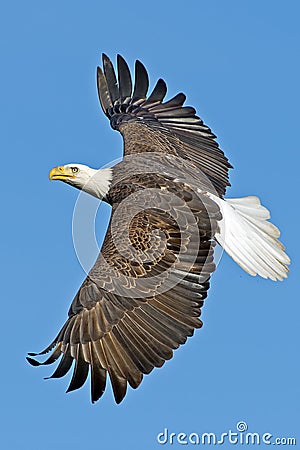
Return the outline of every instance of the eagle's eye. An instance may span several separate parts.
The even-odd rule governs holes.
[[[76,167],[72,167],[72,169],[71,167],[72,173],[76,173],[80,170]]]

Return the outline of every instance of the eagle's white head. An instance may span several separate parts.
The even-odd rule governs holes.
[[[59,180],[86,192],[93,196],[101,199],[108,193],[112,179],[112,168],[94,169],[82,164],[75,163],[71,163],[61,166],[57,166],[50,170],[49,177],[50,180]]]

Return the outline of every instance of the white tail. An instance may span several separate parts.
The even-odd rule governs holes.
[[[280,232],[276,226],[267,221],[270,217],[268,209],[261,205],[259,198],[254,196],[250,196],[242,198],[228,199],[223,199],[208,193],[208,194],[220,207],[223,217],[219,224],[219,230],[215,236],[217,241],[224,249],[245,271],[254,276],[257,274],[264,278],[269,278],[273,280],[281,280],[286,277],[289,270],[287,266],[291,261],[284,251],[285,248],[279,240]]]

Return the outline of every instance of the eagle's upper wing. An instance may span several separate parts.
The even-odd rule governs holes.
[[[101,105],[104,112],[110,120],[112,127],[120,131],[124,139],[124,155],[145,152],[158,152],[171,154],[191,161],[204,172],[220,196],[225,194],[226,186],[228,186],[228,170],[231,166],[215,140],[215,136],[197,115],[193,107],[183,106],[186,96],[181,92],[167,102],[163,102],[167,89],[165,82],[160,78],[150,95],[147,99],[147,93],[149,84],[147,71],[140,61],[136,61],[135,68],[135,82],[133,87],[129,69],[124,59],[118,54],[117,63],[118,81],[111,61],[103,54],[103,70],[98,67],[97,76],[98,92]]]
[[[91,396],[93,403],[104,393],[107,371],[110,377],[116,401],[120,402],[125,395],[128,382],[134,389],[139,385],[144,374],[148,374],[153,368],[162,366],[164,362],[172,357],[173,351],[186,341],[202,323],[199,319],[200,309],[207,294],[210,275],[214,269],[212,241],[220,215],[219,207],[206,196],[189,189],[172,176],[167,178],[155,173],[123,181],[127,187],[126,193],[117,185],[110,195],[122,195],[129,198],[128,203],[125,197],[114,203],[110,224],[99,257],[75,297],[69,311],[69,317],[54,341],[42,354],[52,350],[51,356],[42,364],[51,364],[61,356],[59,364],[51,378],[62,377],[68,372],[75,359],[75,365],[68,391],[76,389],[83,385],[91,368]],[[28,358],[33,365],[40,365],[36,360]],[[147,189],[148,186],[159,186],[159,189]],[[128,197],[128,189],[131,188],[131,195]]]

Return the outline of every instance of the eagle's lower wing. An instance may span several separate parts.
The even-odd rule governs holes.
[[[104,112],[110,120],[111,126],[120,131],[124,139],[124,155],[146,152],[157,152],[174,155],[192,162],[207,176],[220,196],[225,194],[226,186],[228,186],[228,170],[231,166],[215,140],[215,136],[197,115],[193,107],[182,106],[186,98],[184,94],[180,93],[168,101],[163,103],[167,89],[164,81],[159,79],[148,99],[147,94],[149,82],[146,70],[140,62],[136,60],[135,71],[135,83],[133,88],[130,71],[124,59],[118,54],[118,81],[111,61],[103,54],[103,70],[98,68],[97,76],[99,99]]]
[[[140,384],[143,376],[172,357],[173,351],[186,341],[187,337],[192,335],[195,328],[201,327],[200,310],[207,293],[210,275],[214,269],[212,241],[220,215],[219,207],[207,197],[184,189],[183,185],[176,188],[176,195],[168,195],[172,188],[169,181],[170,191],[160,190],[138,191],[136,200],[114,206],[110,224],[99,257],[75,297],[69,311],[69,317],[54,341],[42,354],[52,350],[51,356],[42,364],[51,364],[61,356],[60,363],[51,378],[62,377],[68,372],[74,359],[75,365],[68,391],[76,389],[83,385],[91,368],[91,398],[94,403],[104,392],[107,371],[110,377],[116,402],[120,402],[125,395],[128,382],[134,389]],[[38,361],[28,358],[32,364],[39,365]],[[133,217],[126,223],[128,215]]]

